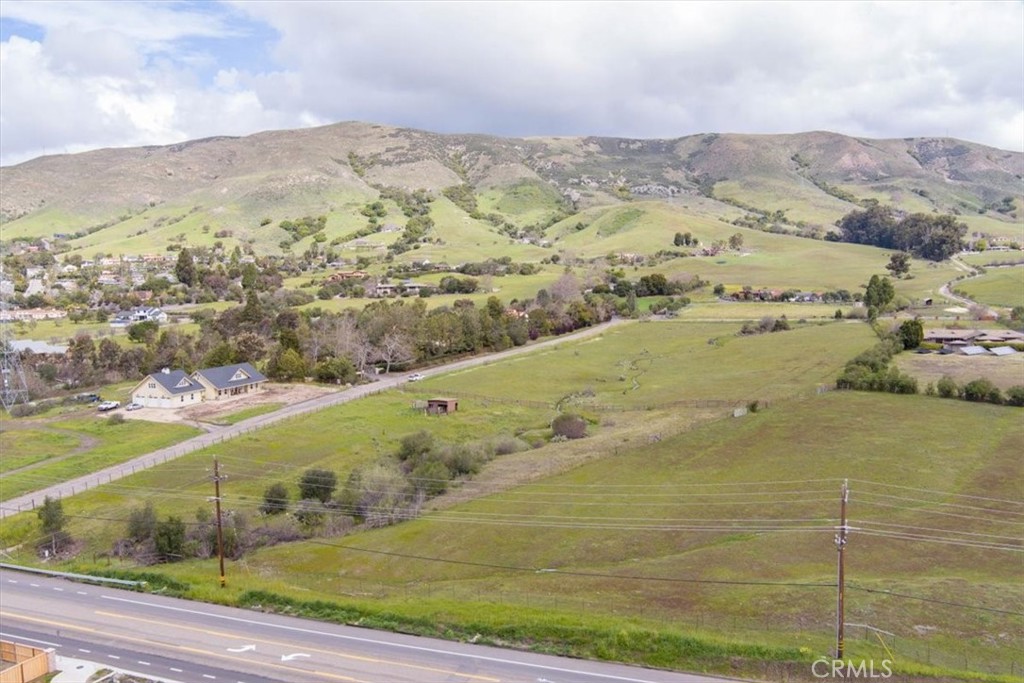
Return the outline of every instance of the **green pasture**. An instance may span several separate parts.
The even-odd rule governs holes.
[[[720,671],[726,658],[713,647],[761,646],[761,657],[792,660],[827,652],[833,637],[835,553],[832,526],[837,523],[840,481],[851,479],[849,514],[854,527],[847,551],[847,585],[881,592],[847,589],[847,619],[897,633],[896,662],[901,671],[927,671],[923,664],[1007,674],[1019,657],[1021,634],[1012,615],[959,609],[940,602],[987,605],[1015,613],[1024,609],[1017,554],[857,533],[865,528],[925,528],[931,533],[1016,535],[1005,505],[986,503],[992,514],[957,515],[951,505],[974,504],[951,494],[1017,500],[1024,440],[1015,409],[914,396],[834,392],[775,404],[743,418],[728,418],[661,440],[638,439],[570,471],[424,515],[420,520],[384,529],[260,550],[228,565],[228,591],[216,589],[216,560],[148,568],[188,583],[209,599],[242,599],[244,591],[265,591],[294,600],[323,600],[392,624],[444,623],[451,634],[478,632],[507,642],[538,643],[557,636],[559,646],[581,656],[602,656],[570,635],[575,631],[598,643],[612,633],[628,633],[649,643],[636,651],[623,641],[604,655],[657,666],[693,668],[697,653],[670,648],[664,639],[691,637],[710,648],[700,666]],[[243,466],[227,495],[230,509],[252,507],[258,492],[272,481],[294,479],[298,468],[324,463],[322,447],[302,458],[291,448],[270,459],[264,441],[248,441],[248,456],[221,451],[221,465],[230,473]],[[184,513],[204,504],[205,486],[188,487],[188,478],[210,457],[189,456],[131,479],[128,487],[158,486],[157,505]],[[743,521],[804,519],[818,530],[788,533],[743,532]],[[73,499],[93,516],[115,513],[118,500],[97,490]],[[569,443],[504,457],[540,464]],[[878,656],[877,646],[850,635],[851,656]],[[374,415],[385,415],[402,402],[377,396]],[[826,585],[818,587],[729,585],[746,581]],[[79,519],[72,533],[85,535],[91,523]],[[447,418],[432,422],[448,437],[451,423]],[[933,625],[934,635],[920,636],[914,626]],[[695,530],[649,528],[691,524]],[[926,603],[885,594],[928,597]],[[960,680],[985,680],[978,674],[960,674]],[[734,525],[738,530],[706,530],[715,525]]]
[[[128,507],[138,503],[141,490],[161,513],[192,517],[197,508],[206,507],[210,479],[206,473],[215,454],[220,460],[222,472],[231,478],[231,490],[225,494],[226,504],[253,516],[267,486],[278,481],[286,483],[295,498],[299,476],[306,468],[319,467],[336,471],[342,484],[352,468],[393,452],[403,436],[426,429],[445,442],[463,442],[513,434],[517,430],[547,428],[554,411],[491,402],[461,401],[458,413],[439,419],[414,408],[413,402],[427,395],[389,392],[278,423],[117,481],[115,485],[93,489],[65,501],[65,511],[78,510],[97,520],[86,523],[74,535],[90,542],[91,550],[103,551],[124,531],[109,519],[126,519]],[[132,420],[112,427],[103,420],[85,418],[52,424],[102,438],[107,446],[103,453],[131,450],[130,456],[139,455],[199,433],[191,428]],[[83,466],[26,479],[18,493],[100,468]],[[12,482],[5,475],[3,497],[15,496]],[[10,539],[0,530],[0,539],[8,546]],[[76,458],[74,463],[91,462]],[[123,437],[114,443],[115,434]]]
[[[1024,262],[1024,252],[1019,250],[1007,251],[998,251],[988,250],[980,253],[971,253],[958,256],[959,260],[969,265],[976,266],[1003,265],[1015,265]]]
[[[875,342],[875,335],[866,324],[844,322],[802,327],[790,331],[745,337],[737,336],[741,323],[691,323],[679,321],[655,321],[621,325],[590,339],[565,343],[489,365],[453,372],[425,380],[422,386],[440,394],[465,392],[507,399],[523,399],[553,403],[572,394],[585,405],[638,409],[686,400],[715,399],[742,401],[779,398],[814,389],[819,384],[831,383],[846,361]]]
[[[1005,267],[991,268],[985,274],[956,283],[953,289],[957,292],[962,292],[969,298],[983,304],[1010,308],[1024,305],[1024,265]]]
[[[744,204],[765,211],[784,211],[787,219],[795,223],[801,221],[828,229],[840,218],[856,208],[853,204],[827,194],[809,182],[795,175],[791,177],[773,177],[750,175],[743,178],[719,182],[714,185],[714,197],[721,199],[738,200]],[[860,196],[860,192],[853,190],[853,194]]]
[[[543,181],[527,179],[506,187],[488,189],[477,195],[478,209],[482,214],[499,213],[506,217],[509,221],[520,227],[544,223],[563,209],[563,201],[558,191]]]
[[[0,483],[0,500],[5,500],[64,481],[94,472],[198,435],[201,431],[187,426],[128,420],[120,424],[110,424],[108,420],[113,413],[97,414],[92,411],[43,422],[30,419],[6,420],[0,438],[4,475]]]
[[[630,447],[566,473],[425,516],[414,522],[303,548],[271,548],[246,561],[246,572],[294,586],[288,577],[318,577],[319,598],[339,600],[361,588],[379,595],[379,608],[417,613],[439,609],[436,598],[448,598],[440,618],[467,619],[475,609],[497,617],[497,602],[524,608],[547,606],[558,615],[584,610],[588,617],[652,618],[673,624],[689,624],[699,613],[728,633],[728,616],[769,642],[804,625],[824,646],[834,608],[834,589],[686,584],[625,578],[632,576],[729,581],[759,580],[805,583],[834,581],[835,554],[831,526],[837,522],[840,480],[853,478],[849,514],[857,526],[887,529],[895,524],[977,534],[1016,535],[1008,507],[990,504],[992,523],[935,514],[970,501],[950,497],[953,493],[1017,500],[1022,469],[1019,453],[1024,444],[1017,410],[923,397],[836,392],[782,403],[746,418],[722,420],[677,437]],[[1017,553],[854,534],[848,553],[847,580],[857,586],[1017,611],[1024,609]],[[974,663],[1005,671],[1019,651],[1021,634],[1013,616],[963,610],[850,590],[847,617],[915,640],[915,624],[935,624],[941,635],[932,641],[937,662],[943,650],[960,649]],[[751,518],[812,520],[824,528],[804,533],[645,530],[642,526],[692,521],[709,525]],[[396,562],[389,552],[420,558]],[[545,448],[522,457],[543,459]],[[764,629],[766,613],[778,621]],[[420,599],[430,600],[430,607],[413,606]],[[461,615],[453,603],[467,604]],[[366,549],[358,553],[337,545]]]
[[[219,425],[232,425],[247,419],[273,412],[287,405],[282,403],[269,403],[255,406],[222,416],[217,417],[212,421]]]

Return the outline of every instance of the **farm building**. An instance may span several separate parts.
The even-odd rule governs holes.
[[[458,407],[458,400],[453,398],[433,398],[428,400],[426,409],[428,414],[440,415],[453,413],[457,411]]]
[[[267,379],[248,362],[234,365],[203,369],[189,375],[181,370],[162,369],[162,372],[150,374],[131,390],[132,401],[147,407],[162,408],[178,408],[198,404],[206,400],[217,400],[224,397],[246,394],[260,390]]]

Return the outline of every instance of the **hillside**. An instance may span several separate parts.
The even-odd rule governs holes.
[[[266,132],[244,137],[217,137],[165,146],[117,149],[44,157],[0,169],[0,211],[4,239],[83,235],[67,240],[68,249],[79,252],[145,253],[163,250],[176,241],[210,245],[218,231],[225,246],[249,245],[258,253],[280,253],[280,221],[324,214],[328,219],[327,237],[340,238],[363,224],[358,209],[378,196],[378,187],[423,188],[438,196],[443,188],[469,184],[481,216],[491,215],[514,227],[542,230],[558,220],[590,222],[591,211],[643,199],[671,205],[694,220],[728,222],[744,215],[769,215],[788,230],[820,235],[864,199],[875,199],[913,211],[955,212],[963,216],[973,230],[997,237],[1020,238],[1024,155],[951,139],[868,140],[821,132],[786,135],[702,135],[666,140],[581,137],[516,139],[479,135],[452,135],[350,122],[310,129]],[[505,239],[494,225],[454,210],[433,218],[442,232],[458,225],[458,241],[489,243]],[[386,220],[404,224],[401,213],[391,212]]]

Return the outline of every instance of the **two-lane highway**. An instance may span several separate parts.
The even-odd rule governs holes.
[[[358,683],[500,683],[508,681],[543,683],[711,683],[723,679],[566,658],[368,630],[134,592],[11,571],[0,571],[0,630],[8,639],[20,635],[34,642],[54,643],[60,655],[87,659],[164,678],[192,683],[311,683],[344,681]]]

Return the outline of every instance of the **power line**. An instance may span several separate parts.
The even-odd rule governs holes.
[[[375,550],[340,544],[312,540],[308,542],[313,544],[365,553],[399,558],[512,571],[527,573],[554,574],[581,577],[680,583],[771,586],[821,588],[832,588],[836,584],[826,583],[719,580],[670,577],[645,577],[605,573],[585,572],[552,568],[537,568],[468,561],[400,553],[389,551]]]
[[[953,497],[959,497],[993,502],[997,502],[1020,506],[1024,506],[1024,501],[1020,501],[956,493],[919,488],[864,480],[852,479],[850,481],[863,484],[893,488]]]
[[[886,590],[872,589],[852,585],[848,585],[848,589],[869,593],[886,595],[886,596],[920,601],[962,608],[1024,617],[1024,612],[1017,612],[982,606],[948,601],[937,599],[898,593]]]

